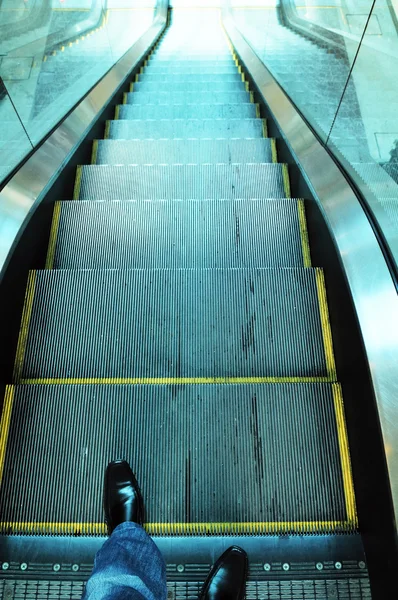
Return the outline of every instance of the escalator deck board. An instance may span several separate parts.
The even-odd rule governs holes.
[[[83,201],[77,202],[65,201],[56,205],[54,220],[54,248],[50,247],[47,267],[67,269],[156,268],[216,268],[297,267],[310,266],[303,261],[307,256],[303,242],[302,213],[303,201],[294,199],[261,200],[209,201]]]
[[[321,269],[279,269],[182,269],[78,271],[54,270],[32,272],[28,284],[25,309],[18,346],[14,381],[55,379],[63,382],[80,378],[204,378],[214,382],[254,377],[269,381],[290,379],[336,380],[332,344],[327,314],[323,275]]]
[[[357,525],[346,436],[340,387],[336,384],[222,385],[24,385],[7,388],[1,435],[9,439],[2,458],[1,533],[105,534],[101,495],[104,467],[111,459],[124,458],[130,462],[140,482],[146,505],[146,529],[153,534],[250,534],[324,532],[353,532]]]

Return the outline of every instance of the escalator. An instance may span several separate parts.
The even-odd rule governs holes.
[[[111,459],[126,457],[138,477],[146,505],[146,530],[154,536],[168,562],[169,598],[195,598],[214,558],[234,541],[249,551],[250,567],[247,598],[371,598],[369,578],[359,529],[342,390],[336,369],[324,270],[312,260],[306,221],[306,199],[292,197],[288,165],[278,160],[283,141],[268,136],[269,126],[217,16],[206,15],[206,39],[201,36],[197,13],[182,11],[176,15],[124,95],[124,104],[115,106],[115,119],[106,122],[103,139],[93,141],[91,163],[77,167],[73,198],[55,203],[45,267],[29,273],[12,380],[6,388],[0,427],[0,531],[6,543],[2,567],[1,592],[4,597],[79,598],[90,571],[94,553],[106,534],[101,502],[104,468]]]

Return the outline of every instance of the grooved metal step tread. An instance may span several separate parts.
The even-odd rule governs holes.
[[[26,385],[7,388],[5,404],[12,412],[8,428],[8,443],[5,451],[0,509],[2,518],[0,531],[22,533],[59,533],[104,534],[102,492],[104,468],[109,461],[122,456],[129,461],[140,483],[146,509],[146,529],[152,534],[290,533],[352,531],[357,527],[341,392],[339,385],[316,384],[211,386],[201,385],[93,385]]]
[[[268,381],[278,378],[324,378],[328,380],[336,378],[322,270],[316,269],[261,269],[239,270],[194,269],[178,270],[127,270],[79,271],[53,270],[32,272],[28,285],[27,297],[17,355],[14,380],[98,378],[203,378],[210,382],[253,377]]]
[[[168,140],[97,140],[93,150],[94,164],[169,164],[238,163],[273,162],[276,158],[276,145],[273,139],[257,139],[229,139],[217,140],[197,139],[180,140],[176,139]]]
[[[237,82],[242,81],[242,76],[236,67],[235,73],[229,73],[225,74],[219,73],[207,74],[203,74],[199,72],[190,74],[182,73],[153,74],[145,72],[138,75],[138,81],[142,82],[165,83],[173,85],[175,83],[180,83],[189,85],[191,82],[195,83],[202,82],[208,84],[230,82]]]
[[[140,120],[128,121],[122,120],[108,121],[108,124],[105,137],[112,139],[194,139],[246,138],[263,138],[265,121],[261,119],[171,119],[169,120]]]
[[[232,56],[221,58],[209,58],[201,60],[200,58],[188,58],[183,55],[180,56],[178,60],[156,57],[155,55],[151,55],[147,62],[148,66],[163,69],[175,69],[196,68],[200,69],[215,68],[236,68],[236,63]]]
[[[210,268],[303,267],[303,246],[306,242],[306,231],[302,240],[303,206],[299,207],[301,201],[290,199],[249,201],[207,201],[96,202],[82,201],[57,203],[54,218],[54,245],[50,247],[48,267],[67,269],[158,268]]]
[[[79,167],[77,173],[74,198],[85,200],[166,199],[192,199],[196,200],[217,199],[244,199],[289,197],[287,165],[267,163],[266,164],[170,165],[87,165]]]
[[[122,119],[173,119],[177,118],[184,119],[189,119],[193,118],[202,119],[248,118],[254,118],[259,117],[258,105],[252,103],[224,104],[185,104],[153,105],[149,104],[143,105],[121,105],[117,107],[117,118]]]
[[[168,91],[183,92],[188,91],[192,92],[197,91],[245,91],[246,87],[245,82],[241,80],[231,81],[203,81],[191,80],[193,81],[179,82],[170,82],[140,81],[134,82],[132,91],[138,91],[157,92]]]
[[[250,93],[245,91],[231,92],[172,92],[174,91],[153,93],[154,92],[142,92],[137,91],[127,93],[125,104],[192,104],[229,103],[250,102]]]
[[[203,75],[234,74],[238,73],[238,67],[232,61],[230,66],[206,65],[187,66],[178,62],[174,62],[168,67],[157,66],[151,64],[145,67],[143,74],[154,74],[165,75],[169,74],[173,75],[178,74],[199,74]]]

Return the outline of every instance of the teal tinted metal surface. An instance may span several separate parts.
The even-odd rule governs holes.
[[[0,9],[0,76],[4,82],[3,96],[0,88],[0,183],[31,149],[40,142],[43,138],[121,57],[148,28],[153,21],[156,1],[88,0],[52,4],[46,0],[39,0],[34,3],[14,2],[2,2]],[[10,117],[11,104],[19,116]]]

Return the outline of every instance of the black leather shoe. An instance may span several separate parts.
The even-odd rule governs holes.
[[[105,519],[110,535],[116,526],[126,521],[135,522],[141,525],[143,524],[144,516],[143,501],[137,481],[128,463],[123,460],[117,460],[110,463],[106,469],[104,489],[104,505]]]
[[[215,563],[208,576],[201,591],[200,600],[243,600],[245,597],[248,568],[248,561],[246,552],[242,549],[236,546],[232,546],[223,553]]]

